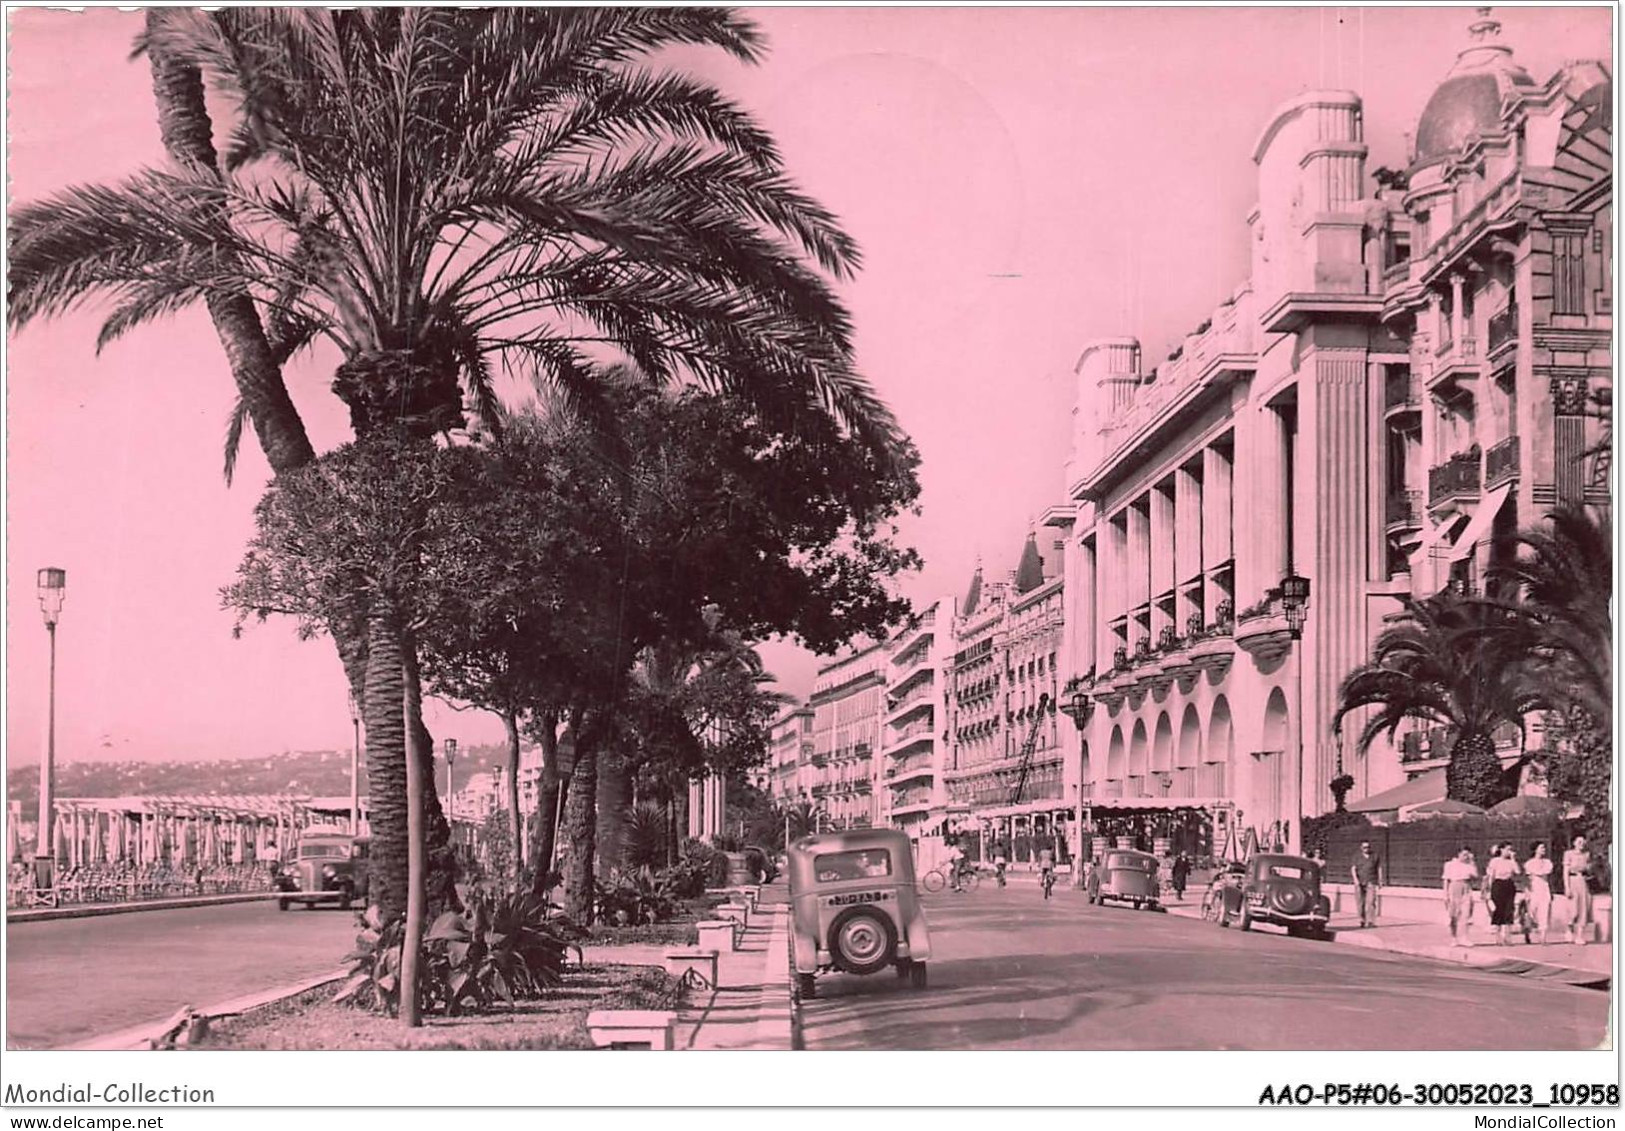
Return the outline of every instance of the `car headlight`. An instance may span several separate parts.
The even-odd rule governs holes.
[[[326,879],[333,879],[337,874],[333,866],[329,864],[324,866],[322,870],[322,876]]]

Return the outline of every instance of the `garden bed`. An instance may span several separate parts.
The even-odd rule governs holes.
[[[517,1003],[516,1009],[451,1017],[426,1017],[421,1028],[408,1029],[397,1019],[334,1003],[331,985],[244,1015],[215,1022],[205,1039],[193,1047],[210,1050],[467,1050],[592,1049],[585,1018],[594,1010],[676,1010],[681,988],[662,970],[645,967],[590,965],[572,970],[564,982],[542,999]]]

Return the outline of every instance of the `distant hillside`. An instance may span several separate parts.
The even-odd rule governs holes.
[[[60,764],[56,772],[56,792],[59,797],[108,797],[138,795],[244,795],[289,793],[316,796],[341,796],[349,794],[350,750],[338,751],[301,751],[261,758],[176,762],[85,762]],[[39,766],[35,764],[16,768],[7,775],[7,799],[21,801],[24,819],[34,820],[38,806]],[[455,779],[459,789],[475,774],[501,765],[502,748],[494,745],[468,747],[458,753]],[[435,782],[442,791],[445,783],[445,763],[437,756]],[[364,753],[360,789],[365,795],[367,787]]]

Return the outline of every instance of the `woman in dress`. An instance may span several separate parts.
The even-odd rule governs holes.
[[[1463,847],[1455,857],[1445,863],[1442,875],[1444,894],[1451,935],[1459,945],[1468,946],[1472,945],[1467,935],[1473,891],[1473,883],[1477,880],[1478,871],[1469,848]]]
[[[1591,867],[1591,861],[1584,836],[1577,836],[1563,858],[1563,886],[1571,906],[1570,931],[1571,941],[1576,945],[1586,945],[1589,940],[1592,911],[1591,895],[1588,884]]]
[[[1553,897],[1549,879],[1554,869],[1546,842],[1533,843],[1531,858],[1524,864],[1524,872],[1528,881],[1528,901],[1530,912],[1539,931],[1540,945],[1547,945]]]
[[[1509,930],[1513,923],[1517,895],[1516,878],[1520,871],[1510,844],[1502,844],[1486,863],[1485,876],[1489,883],[1488,899],[1491,911],[1491,922],[1498,945],[1507,945],[1509,940]]]

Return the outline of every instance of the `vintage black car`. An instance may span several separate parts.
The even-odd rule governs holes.
[[[1244,872],[1227,877],[1228,882],[1215,882],[1204,901],[1204,915],[1225,928],[1236,922],[1243,931],[1258,923],[1270,923],[1282,926],[1293,936],[1328,938],[1327,926],[1330,916],[1330,900],[1321,894],[1321,865],[1309,858],[1282,854],[1258,854],[1248,860]]]
[[[302,903],[309,907],[321,903],[334,902],[342,909],[348,909],[356,899],[365,899],[368,889],[368,841],[338,829],[313,827],[305,830],[299,837],[293,860],[284,863],[278,871],[275,882],[278,909],[285,911],[293,903]]]

